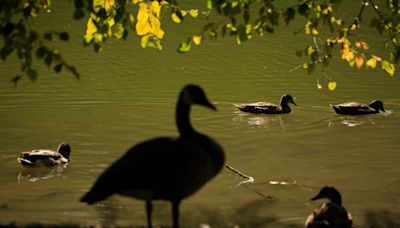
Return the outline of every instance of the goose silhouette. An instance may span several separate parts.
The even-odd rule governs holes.
[[[70,146],[66,141],[64,141],[59,144],[57,151],[55,151],[44,149],[37,149],[30,151],[21,152],[21,155],[17,159],[19,163],[25,166],[36,166],[38,165],[53,166],[61,164],[65,164],[69,162],[70,160],[71,147]]]
[[[179,96],[176,109],[176,122],[180,137],[162,137],[156,138],[137,144],[130,149],[119,159],[100,175],[89,192],[81,198],[81,202],[85,202],[91,204],[105,199],[113,194],[118,194],[146,201],[146,208],[148,227],[152,227],[152,200],[163,200],[170,201],[172,205],[173,228],[179,227],[179,206],[182,200],[190,196],[198,190],[220,172],[224,166],[225,160],[225,156],[222,147],[213,139],[196,131],[190,123],[189,118],[191,105],[195,104],[202,105],[216,111],[216,109],[208,100],[203,90],[198,86],[189,84],[182,89]]]
[[[320,191],[315,197],[311,198],[311,200],[316,200],[325,198],[330,200],[330,202],[323,203],[319,208],[314,210],[312,214],[307,217],[305,224],[307,228],[321,228],[325,227],[338,228],[350,228],[352,225],[352,215],[346,211],[346,210],[342,205],[342,199],[339,191],[332,187],[324,186]]]
[[[244,112],[256,113],[273,114],[281,114],[290,113],[291,111],[291,107],[290,109],[289,103],[296,105],[297,105],[294,101],[291,95],[286,95],[286,94],[282,96],[280,101],[280,105],[272,104],[274,103],[264,102],[260,102],[244,104],[234,104],[238,109]]]

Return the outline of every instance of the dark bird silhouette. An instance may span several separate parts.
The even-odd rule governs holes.
[[[173,227],[179,227],[179,205],[183,199],[193,194],[211,179],[219,173],[224,166],[225,156],[222,148],[216,141],[209,137],[196,131],[190,123],[189,116],[191,105],[196,104],[202,105],[211,109],[217,110],[208,100],[203,90],[199,87],[195,85],[187,85],[181,91],[179,97],[176,110],[176,121],[180,137],[161,137],[152,139],[138,144],[134,146],[124,155],[107,169],[97,180],[90,191],[80,201],[91,204],[104,199],[113,194],[118,194],[139,199],[146,201],[146,209],[148,222],[148,226],[152,227],[152,200],[166,200],[172,202]]]
[[[264,102],[260,102],[245,104],[235,104],[236,107],[240,110],[246,112],[254,113],[275,114],[291,113],[291,109],[289,103],[296,105],[297,105],[294,101],[291,95],[283,95],[281,98],[280,105],[272,104],[274,103]]]
[[[18,162],[25,166],[31,166],[40,165],[51,166],[68,163],[70,160],[71,147],[70,146],[66,141],[64,141],[59,144],[57,151],[48,150],[44,149],[38,149],[30,151],[22,152],[20,156],[20,157],[17,158]]]
[[[344,115],[361,115],[378,113],[381,111],[385,112],[383,105],[383,102],[379,100],[374,100],[368,105],[356,102],[348,102],[340,104],[334,105],[329,105],[334,109],[336,113]]]
[[[314,210],[313,213],[308,216],[305,224],[307,228],[321,228],[325,227],[336,228],[350,228],[352,225],[352,215],[346,211],[346,210],[342,205],[342,201],[340,193],[333,187],[329,187],[325,186],[320,191],[315,197],[311,198],[311,200],[316,200],[325,198],[330,200],[330,202],[323,203],[319,208]]]

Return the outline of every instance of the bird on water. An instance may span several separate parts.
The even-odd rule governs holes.
[[[312,201],[325,198],[330,200],[330,202],[326,202],[322,204],[319,208],[315,209],[312,214],[307,217],[305,224],[307,228],[323,228],[327,227],[334,228],[348,228],[352,227],[352,215],[348,212],[346,210],[342,205],[342,199],[339,191],[332,187],[324,186],[320,191],[315,197],[311,198]]]
[[[146,210],[148,227],[152,227],[152,200],[163,200],[170,201],[172,205],[173,228],[179,227],[179,206],[182,200],[190,196],[198,190],[220,172],[224,166],[225,160],[225,155],[221,146],[212,138],[198,132],[193,128],[189,120],[191,105],[198,104],[216,111],[216,108],[210,103],[202,89],[198,86],[189,84],[182,89],[179,96],[176,108],[176,122],[179,133],[179,137],[158,137],[138,144],[129,149],[126,153],[103,172],[94,184],[90,191],[81,198],[81,202],[85,202],[91,204],[105,199],[114,194],[118,194],[146,201]]]
[[[273,114],[281,114],[290,113],[291,111],[289,104],[292,104],[297,105],[291,95],[283,95],[280,101],[280,105],[272,104],[274,103],[264,102],[260,102],[244,104],[235,104],[236,107],[240,110],[244,112],[256,113]]]
[[[329,105],[334,109],[336,113],[344,115],[358,115],[373,114],[381,112],[379,111],[385,112],[383,105],[383,102],[379,100],[372,100],[368,105],[366,104],[361,103],[357,102],[349,102],[333,105]]]
[[[40,165],[49,166],[53,166],[61,164],[65,164],[69,162],[70,160],[71,147],[70,146],[67,141],[64,141],[59,144],[57,151],[55,151],[44,149],[37,149],[30,151],[21,152],[21,156],[17,158],[17,161],[21,164],[25,166],[35,166]]]

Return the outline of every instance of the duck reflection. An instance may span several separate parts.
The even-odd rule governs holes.
[[[354,116],[341,116],[339,117],[335,116],[334,119],[330,120],[328,124],[329,127],[333,126],[338,123],[341,124],[345,125],[349,127],[357,127],[366,124],[375,124],[375,121],[381,118],[385,118],[393,114],[393,110],[386,110],[386,112],[371,116],[372,115]]]
[[[35,181],[50,179],[54,177],[61,176],[64,170],[67,166],[69,164],[62,164],[64,165],[60,165],[49,167],[44,166],[32,167],[24,167],[20,169],[17,178],[18,182],[24,181],[37,182]]]
[[[246,123],[248,125],[254,127],[265,127],[267,126],[278,123],[281,129],[286,129],[285,122],[281,115],[257,115],[257,116],[250,114],[245,113],[238,111],[234,111],[234,115],[235,115],[232,119],[233,121],[238,122]]]

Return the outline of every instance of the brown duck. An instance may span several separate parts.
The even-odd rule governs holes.
[[[291,95],[283,95],[280,101],[280,105],[272,104],[274,103],[264,102],[260,102],[245,104],[235,104],[236,107],[240,110],[244,112],[256,113],[273,114],[279,114],[290,113],[291,111],[289,104],[292,104],[297,105],[294,101]]]
[[[329,105],[334,109],[336,113],[344,115],[361,115],[379,113],[380,111],[385,112],[383,105],[383,102],[379,100],[374,100],[369,104],[368,105],[356,102],[349,102],[333,105]]]
[[[342,199],[340,193],[334,187],[330,187],[324,186],[320,191],[315,197],[311,198],[311,200],[316,200],[325,198],[330,200],[330,202],[323,203],[319,208],[314,210],[313,213],[308,216],[305,225],[308,228],[320,228],[324,227],[337,228],[350,228],[352,225],[352,215],[346,211],[346,210],[342,205]]]

